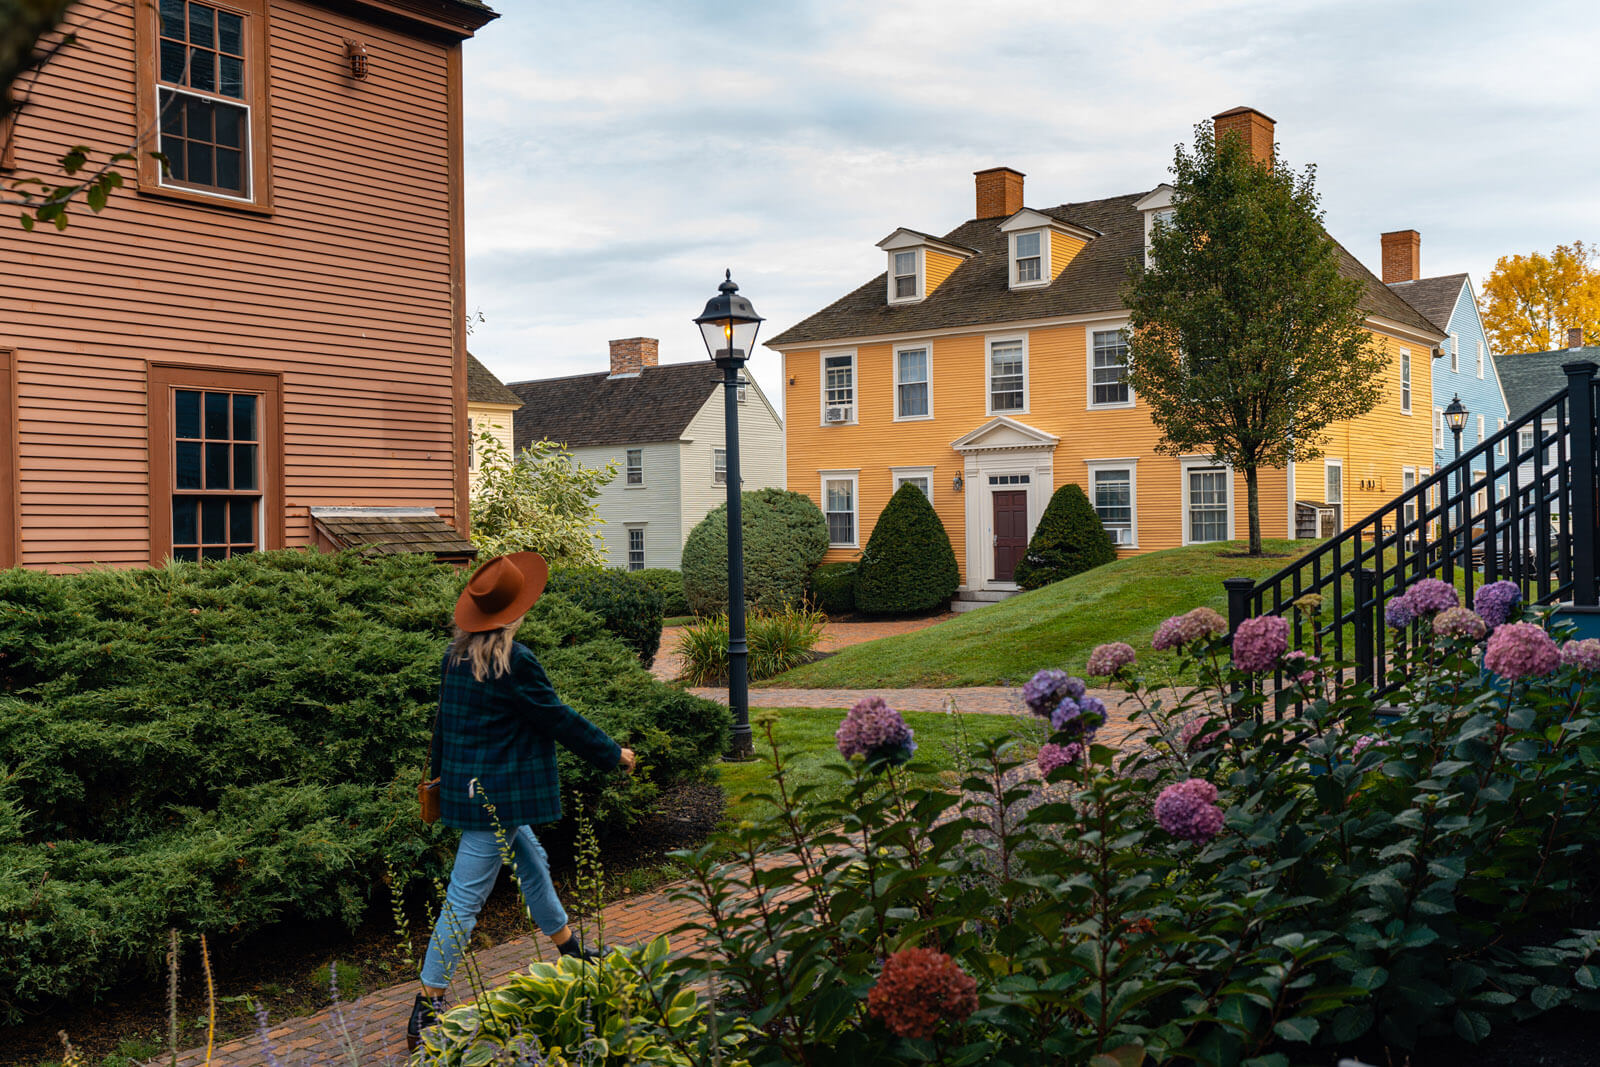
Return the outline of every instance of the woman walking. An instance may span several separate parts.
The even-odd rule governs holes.
[[[551,882],[547,856],[529,827],[559,820],[561,809],[555,745],[559,743],[601,770],[633,770],[635,756],[559,699],[536,657],[514,638],[525,616],[542,592],[549,573],[544,559],[534,552],[522,552],[491,559],[474,573],[455,606],[455,636],[443,661],[439,712],[432,749],[430,777],[439,779],[442,822],[463,831],[444,904],[430,940],[407,1033],[408,1049],[416,1049],[421,1031],[436,1023],[452,973],[469,941],[480,911],[494,885],[503,860],[497,827],[505,836],[530,916],[562,954],[593,960],[598,954],[578,943]]]

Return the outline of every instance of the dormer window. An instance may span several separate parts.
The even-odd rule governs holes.
[[[886,298],[889,305],[907,304],[921,301],[933,294],[964,260],[976,254],[975,250],[948,242],[928,234],[901,228],[877,244],[887,253]]]
[[[1008,288],[1013,289],[1044,287],[1055,281],[1070,262],[1089,242],[1100,235],[1098,231],[1059,219],[1044,213],[1024,208],[1008,218],[999,227],[1006,234],[1009,255]]]
[[[1016,284],[1025,284],[1040,281],[1043,275],[1041,250],[1042,236],[1040,232],[1017,234],[1015,240],[1016,249],[1015,256]]]
[[[917,260],[918,256],[916,250],[893,252],[893,287],[894,299],[899,300],[915,299],[918,295]]]

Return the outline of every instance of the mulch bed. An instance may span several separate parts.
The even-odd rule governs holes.
[[[288,923],[246,938],[210,938],[210,953],[218,1003],[218,1042],[256,1030],[247,1000],[264,1002],[273,1024],[318,1010],[331,1000],[325,981],[313,981],[314,972],[336,958],[347,978],[351,967],[359,971],[360,991],[372,991],[415,979],[430,931],[422,900],[408,909],[414,965],[404,961],[399,937],[381,891],[375,897],[372,916],[353,933],[339,923]],[[165,973],[111,992],[98,1004],[61,1003],[17,1026],[0,1029],[0,1063],[29,1065],[60,1060],[62,1049],[57,1032],[65,1031],[88,1065],[97,1065],[127,1038],[147,1038],[165,1050],[168,1022]],[[661,867],[669,852],[702,844],[721,819],[725,801],[721,788],[709,782],[683,785],[662,796],[657,813],[621,837],[601,840],[608,899],[620,899],[647,887],[623,888],[630,872],[649,872]],[[474,945],[485,947],[533,932],[508,871],[504,870],[474,932]],[[197,949],[188,952],[180,970],[179,1048],[205,1044],[206,994]],[[551,852],[554,880],[569,911],[573,911],[571,846],[550,831],[540,836]]]

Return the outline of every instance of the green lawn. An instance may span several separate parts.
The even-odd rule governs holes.
[[[791,786],[805,782],[826,784],[843,782],[839,776],[825,768],[842,762],[833,737],[845,713],[836,709],[778,708],[774,734],[785,756],[786,780]],[[963,728],[970,743],[1014,731],[1042,741],[1041,721],[1022,716],[971,714],[958,716],[937,712],[906,712],[903,716],[913,731],[918,748],[914,762],[934,765],[934,774],[955,768]],[[772,752],[761,724],[754,722],[756,761],[718,764],[719,781],[728,797],[725,819],[733,823],[772,812],[772,804],[749,794],[772,790]],[[752,720],[766,709],[752,710]]]
[[[1163,618],[1206,604],[1226,615],[1225,577],[1263,578],[1279,570],[1321,542],[1266,541],[1264,549],[1278,558],[1242,559],[1243,542],[1186,547],[1130,557],[922,630],[844,648],[834,655],[762,682],[767,687],[852,688],[1018,685],[1047,665],[1081,673],[1089,651],[1102,642],[1125,641],[1139,650],[1141,662],[1152,662],[1149,639]]]

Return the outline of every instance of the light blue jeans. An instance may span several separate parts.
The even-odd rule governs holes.
[[[445,900],[429,944],[421,974],[421,984],[433,988],[445,988],[470,939],[482,907],[492,891],[503,862],[498,839],[493,831],[466,830],[462,833]],[[524,899],[533,921],[546,936],[556,934],[567,924],[567,916],[551,882],[547,855],[529,827],[525,825],[513,828],[507,834]]]

